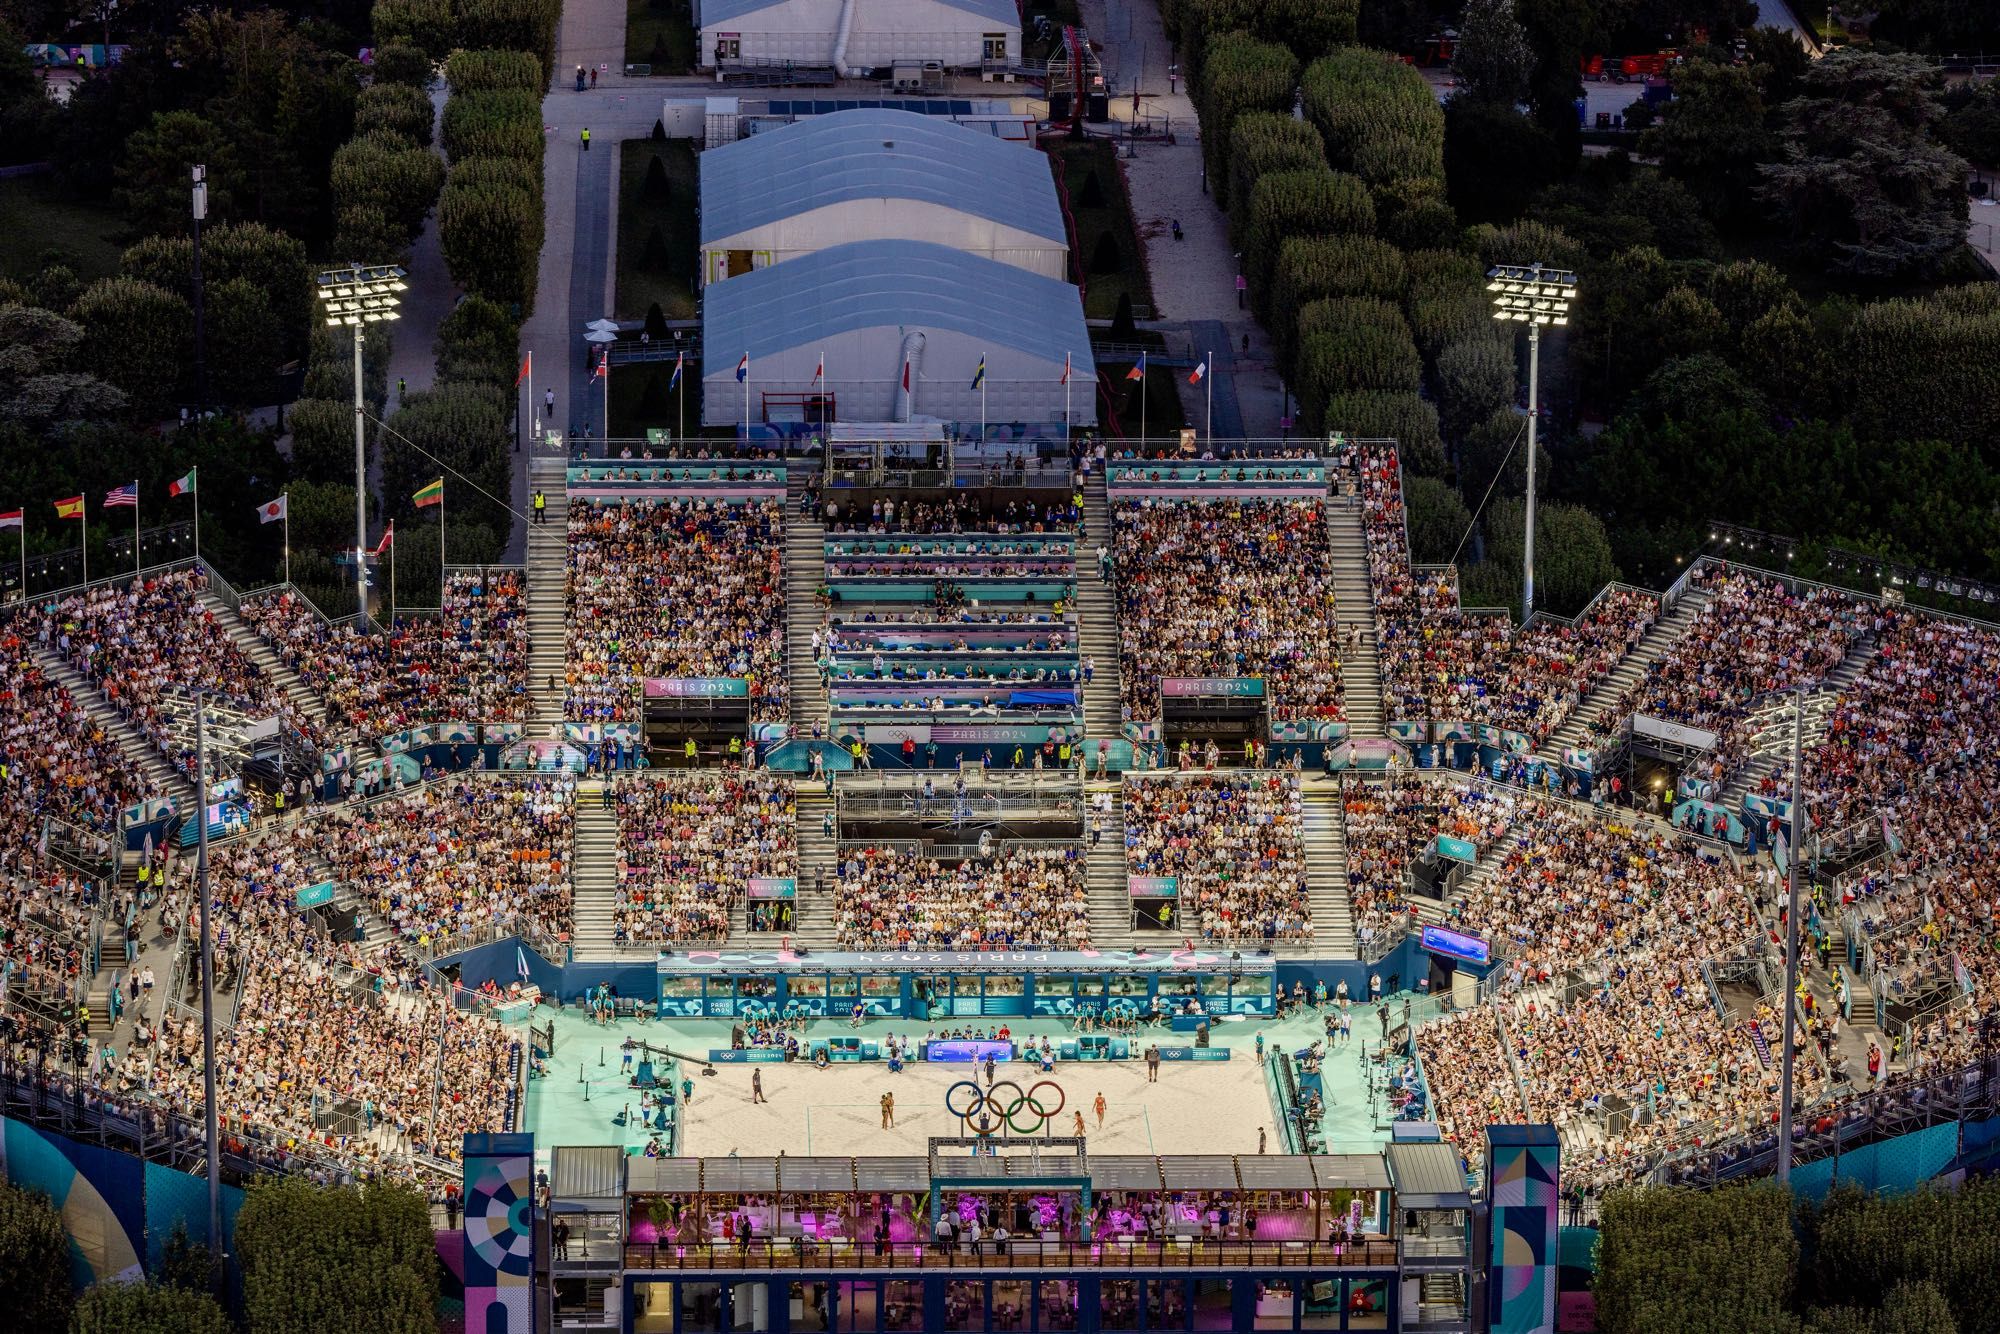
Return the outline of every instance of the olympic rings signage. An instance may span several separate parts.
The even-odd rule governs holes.
[[[950,1085],[945,1094],[946,1110],[979,1136],[999,1135],[1002,1125],[1017,1135],[1028,1136],[1042,1131],[1066,1109],[1066,1093],[1062,1087],[1048,1080],[1039,1081],[1025,1090],[1013,1080],[1000,1080],[984,1091],[971,1080],[962,1080]],[[954,1104],[954,1096],[960,1088],[970,1090],[971,1097]],[[1039,1092],[1045,1089],[1054,1090],[1054,1106],[1049,1106]],[[1003,1096],[1002,1090],[1011,1090],[1011,1096]]]

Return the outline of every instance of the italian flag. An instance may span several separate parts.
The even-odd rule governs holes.
[[[191,469],[185,476],[170,483],[169,488],[169,498],[176,497],[183,495],[195,494],[197,469]]]
[[[435,481],[425,486],[415,493],[413,500],[415,506],[421,508],[441,504],[443,499],[443,481],[441,477]]]

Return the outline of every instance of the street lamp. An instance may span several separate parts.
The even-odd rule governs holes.
[[[397,305],[405,288],[405,270],[399,266],[354,266],[322,272],[317,278],[317,292],[324,305],[324,316],[328,327],[350,326],[354,334],[353,397],[355,424],[357,539],[355,551],[357,614],[364,622],[367,615],[367,550],[365,424],[362,350],[366,325],[397,319]]]
[[[1535,466],[1538,407],[1538,373],[1540,330],[1544,326],[1566,326],[1569,307],[1576,295],[1576,275],[1572,271],[1546,268],[1539,262],[1528,266],[1498,265],[1489,270],[1487,290],[1494,293],[1495,319],[1504,323],[1525,323],[1528,327],[1530,351],[1527,452],[1526,541],[1524,553],[1523,624],[1533,615],[1534,607]]]

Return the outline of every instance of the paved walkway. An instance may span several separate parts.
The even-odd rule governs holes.
[[[1135,224],[1145,246],[1158,320],[1186,322],[1194,355],[1210,350],[1204,340],[1217,340],[1215,400],[1218,436],[1278,437],[1284,413],[1281,384],[1266,334],[1247,310],[1239,310],[1235,282],[1239,262],[1229,238],[1226,215],[1207,194],[1203,180],[1199,126],[1184,85],[1170,82],[1167,71],[1172,49],[1163,31],[1156,0],[1082,0],[1081,14],[1093,40],[1102,44],[1105,71],[1117,94],[1110,100],[1115,132],[1123,134],[1132,121],[1135,87],[1141,112],[1156,127],[1164,120],[1176,142],[1169,146],[1162,136],[1137,139],[1136,153],[1125,165]],[[1205,391],[1179,381],[1189,421],[1200,425],[1206,414]],[[1176,243],[1171,234],[1173,221],[1180,221],[1184,239]],[[1235,429],[1223,429],[1226,415]]]
[[[410,393],[432,388],[436,377],[435,345],[439,325],[461,297],[444,263],[437,228],[437,210],[433,208],[412,248],[405,291],[392,334],[392,346],[387,368],[386,418],[392,421],[401,404],[400,380]],[[381,448],[370,457],[370,490],[381,494]],[[431,90],[435,128],[446,94],[442,79]],[[434,141],[434,151],[442,158],[442,146]]]

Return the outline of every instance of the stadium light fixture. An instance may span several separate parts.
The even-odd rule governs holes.
[[[1577,279],[1573,271],[1545,267],[1538,262],[1530,265],[1497,265],[1488,271],[1488,291],[1494,294],[1494,319],[1508,325],[1526,324],[1529,336],[1530,356],[1527,451],[1526,528],[1523,581],[1523,623],[1534,613],[1534,549],[1536,445],[1538,418],[1538,379],[1540,331],[1544,326],[1566,327],[1569,310],[1577,294]]]
[[[363,344],[367,325],[395,320],[402,293],[407,289],[405,269],[396,265],[353,266],[321,272],[316,281],[327,327],[351,327],[354,333],[353,398],[355,429],[356,495],[357,534],[354,553],[358,620],[364,624],[368,613],[365,414],[363,386]]]

